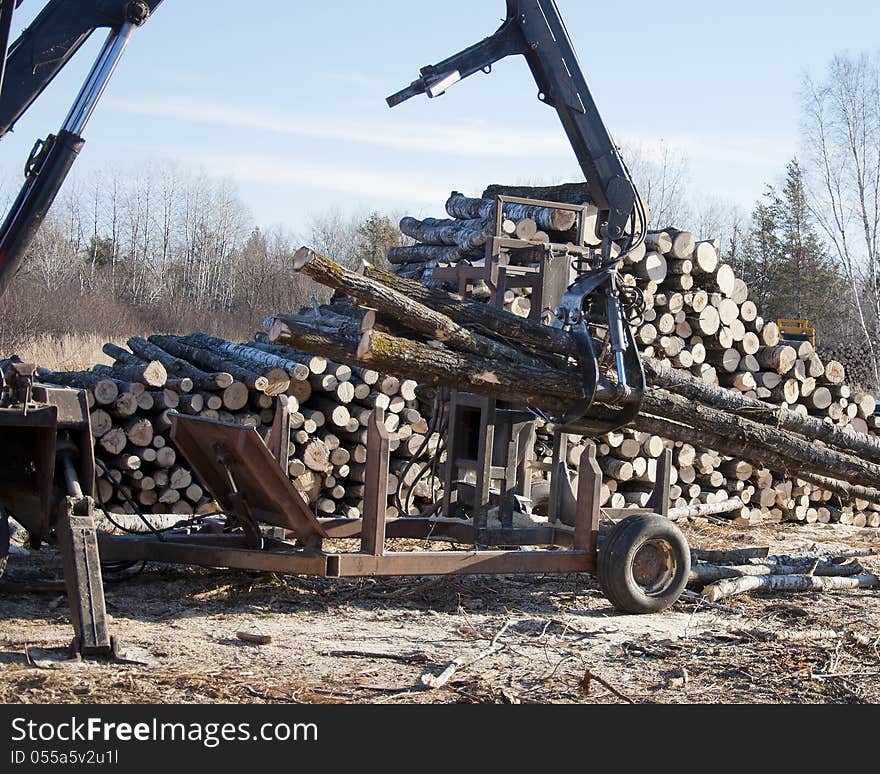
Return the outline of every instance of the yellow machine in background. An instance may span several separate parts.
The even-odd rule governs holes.
[[[789,339],[806,340],[815,346],[816,342],[815,329],[809,326],[808,321],[803,319],[783,318],[778,318],[777,323],[783,338]]]

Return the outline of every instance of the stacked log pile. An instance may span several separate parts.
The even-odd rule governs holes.
[[[800,342],[798,349],[781,341],[776,325],[763,323],[751,310],[735,278],[718,263],[714,244],[701,251],[705,287],[680,293],[684,323],[705,321],[699,337],[683,328],[665,335],[682,340],[687,347],[711,353],[718,367],[703,362],[686,367],[663,350],[648,349],[646,367],[650,383],[642,413],[631,428],[599,438],[600,463],[607,476],[605,499],[610,504],[644,505],[663,447],[674,447],[676,507],[700,505],[709,513],[722,503],[739,502],[732,516],[742,525],[761,519],[840,522],[880,527],[880,441],[852,426],[867,413],[869,398],[845,393],[843,368],[835,362],[823,363]],[[561,415],[579,392],[579,378],[560,357],[577,354],[576,346],[566,333],[508,313],[496,307],[460,297],[369,266],[360,274],[349,273],[305,247],[295,258],[296,269],[382,313],[354,335],[330,335],[289,316],[276,318],[270,329],[270,339],[309,351],[332,347],[336,358],[406,374],[427,383],[446,385],[524,403]],[[753,351],[744,351],[732,312],[725,300],[742,309],[760,343]],[[664,260],[673,252],[694,255],[698,245],[680,247],[683,232],[652,235],[652,243],[665,249]],[[662,287],[650,288],[643,281],[651,309],[668,308],[671,293],[658,305]],[[598,399],[613,417],[614,400]],[[651,321],[644,321],[637,331],[641,337]],[[576,463],[577,446],[568,462]],[[842,413],[828,411],[835,404]]]
[[[496,193],[577,204],[587,201],[586,185],[575,184],[544,189],[489,187],[480,199],[451,194],[445,219],[402,219],[401,229],[418,243],[389,251],[393,274],[367,266],[362,274],[340,273],[309,251],[297,253],[296,267],[342,294],[354,296],[363,309],[342,301],[266,320],[269,332],[241,345],[199,334],[129,339],[128,349],[106,345],[114,364],[76,373],[40,373],[43,380],[87,389],[91,403],[97,454],[108,470],[100,470],[99,492],[116,509],[182,513],[202,512],[214,506],[168,441],[169,413],[174,411],[253,426],[265,437],[274,415],[274,397],[286,395],[292,420],[290,477],[320,514],[354,515],[362,506],[366,419],[372,406],[384,405],[394,450],[389,481],[389,515],[415,515],[437,499],[443,417],[416,396],[415,385],[447,385],[539,406],[559,415],[579,389],[563,359],[576,352],[565,334],[528,319],[532,302],[527,288],[507,292],[503,309],[450,296],[451,284],[434,276],[436,268],[483,263],[486,241],[497,227]],[[842,362],[816,353],[808,342],[783,340],[775,323],[762,320],[744,282],[719,258],[718,245],[673,227],[650,232],[644,244],[621,260],[623,280],[643,291],[647,309],[633,332],[646,359],[651,391],[636,425],[598,438],[599,463],[604,473],[603,506],[643,506],[656,477],[657,461],[668,447],[673,453],[672,511],[745,525],[784,520],[880,527],[880,446],[874,396],[862,387],[848,386]],[[578,225],[575,212],[506,203],[500,218],[502,233],[535,245],[536,256],[548,245],[574,241]],[[549,462],[554,424],[538,420],[536,461]],[[595,209],[587,206],[583,230],[589,237],[595,226]],[[567,459],[573,472],[585,444],[570,446]],[[474,298],[488,299],[489,286],[475,289]]]
[[[873,394],[863,386],[874,379],[856,364],[852,386],[846,383],[845,365],[828,349],[821,356],[809,342],[784,340],[775,322],[764,320],[748,296],[749,288],[720,257],[717,242],[697,240],[691,232],[673,227],[649,232],[644,244],[624,257],[620,265],[624,280],[644,293],[646,312],[633,333],[643,354],[665,366],[686,370],[701,380],[859,434],[874,434],[880,427]],[[730,515],[741,525],[784,520],[880,526],[878,507],[859,498],[846,498],[779,470],[722,455],[701,443],[674,441],[630,428],[599,439],[600,464],[606,469],[602,504],[620,508],[647,500],[661,446],[673,448],[673,493],[675,506],[722,503],[738,496],[743,505]],[[465,264],[479,267],[485,261],[481,246],[496,227],[496,195],[502,194],[570,203],[588,202],[587,186],[572,184],[539,189],[490,186],[478,200],[453,191],[447,203],[442,233],[424,226],[425,222],[404,217],[400,228],[420,243],[390,252],[389,259],[399,277],[418,279],[429,287],[454,291],[454,283],[434,278],[436,268]],[[563,245],[574,238],[573,224],[557,220],[574,213],[509,205],[503,210],[503,233],[533,242],[538,249],[549,241]],[[528,316],[531,308],[528,288],[505,293],[504,307],[518,316]],[[548,458],[553,438],[539,427],[538,457]],[[586,243],[594,245],[595,209],[587,208],[585,228]],[[865,363],[850,352],[839,353],[848,362]],[[573,466],[582,446],[572,447],[568,460]],[[489,288],[478,288],[475,297],[489,298]],[[450,242],[466,233],[469,241]]]
[[[439,442],[412,381],[275,346],[258,334],[255,340],[238,344],[201,333],[182,336],[130,337],[127,349],[108,342],[103,349],[115,361],[112,366],[95,365],[90,371],[57,373],[38,369],[41,382],[84,389],[89,403],[96,455],[98,500],[111,512],[134,513],[204,514],[217,508],[169,437],[172,411],[255,428],[266,439],[281,395],[290,417],[289,477],[319,515],[356,516],[362,511],[366,452],[366,425],[372,408],[383,405],[387,430],[394,433],[389,492],[402,491],[401,505],[412,515],[434,500],[439,482],[427,462]],[[391,496],[387,512],[389,518],[398,515],[397,497]],[[333,310],[326,309],[320,324],[334,325]]]
[[[863,340],[849,340],[832,342],[819,345],[817,350],[824,360],[835,359],[844,365],[848,382],[853,386],[857,386],[861,389],[867,391],[866,385],[874,385],[878,382],[871,363],[871,359],[866,356],[867,346]]]

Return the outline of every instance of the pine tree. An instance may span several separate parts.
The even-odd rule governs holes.
[[[835,335],[834,329],[841,318],[842,300],[848,299],[846,284],[837,271],[826,247],[816,232],[808,204],[802,168],[796,158],[787,165],[785,184],[776,204],[780,236],[782,278],[779,297],[786,316],[808,319],[821,331],[824,338]]]
[[[803,172],[797,159],[792,159],[787,166],[785,179],[780,192],[771,186],[753,211],[744,264],[744,278],[750,286],[750,295],[766,319],[789,318],[806,319],[816,330],[822,340],[835,339],[846,315],[847,286],[837,271],[826,246],[818,236],[808,204]]]
[[[388,248],[402,245],[405,238],[390,217],[374,211],[357,228],[358,243],[356,249],[356,256],[358,260],[366,261],[376,266],[385,267]]]
[[[777,213],[772,204],[773,193],[771,188],[764,197],[770,199],[772,203],[757,202],[752,214],[752,225],[746,238],[745,253],[743,260],[743,278],[750,287],[750,296],[765,316],[769,316],[769,308],[774,305],[774,298],[780,266],[780,250],[776,217]]]

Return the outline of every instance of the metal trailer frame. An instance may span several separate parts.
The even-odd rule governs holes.
[[[271,455],[256,430],[183,415],[172,417],[172,437],[228,516],[226,526],[241,526],[242,533],[222,533],[223,526],[215,522],[208,530],[193,533],[186,529],[123,536],[101,533],[98,538],[101,558],[104,562],[153,561],[282,573],[334,577],[479,574],[596,572],[602,475],[595,458],[595,446],[589,445],[580,462],[577,493],[567,479],[557,489],[555,513],[574,512],[574,527],[554,520],[545,526],[477,530],[471,520],[441,517],[385,519],[390,436],[384,425],[384,409],[376,408],[368,425],[365,502],[363,519],[316,518]],[[667,450],[660,463],[661,472],[648,508],[605,511],[609,517],[666,512],[671,455]],[[396,538],[447,540],[473,545],[471,550],[387,551],[387,540]],[[324,550],[325,541],[360,538],[360,550],[339,552]]]
[[[382,408],[373,410],[368,425],[363,518],[317,518],[287,477],[289,418],[283,397],[278,400],[274,425],[265,444],[255,430],[184,415],[173,415],[171,436],[227,517],[225,523],[214,522],[196,533],[188,529],[120,536],[102,532],[98,537],[103,562],[152,561],[333,577],[469,574],[598,572],[598,540],[600,513],[613,520],[637,514],[668,514],[671,453],[667,448],[658,462],[657,482],[646,508],[600,509],[602,478],[593,442],[589,444],[579,463],[577,491],[572,486],[566,461],[570,435],[583,435],[576,427],[559,426],[555,433],[551,464],[537,463],[522,451],[524,437],[535,417],[520,407],[453,390],[444,478],[444,496],[429,512],[440,511],[440,517],[385,518],[390,446]],[[527,286],[534,290],[533,320],[559,303],[570,283],[571,261],[587,259],[593,250],[585,245],[586,206],[500,195],[496,199],[495,234],[487,240],[484,267],[464,265],[434,270],[435,278],[455,281],[464,295],[477,280],[486,280],[498,305],[508,287]],[[508,237],[502,231],[503,206],[508,203],[555,208],[577,213],[576,244],[545,244],[537,267],[517,266],[517,252],[536,249],[535,243]],[[546,526],[514,527],[513,512],[523,512],[519,502],[530,498],[530,468],[549,471],[551,483]],[[472,546],[469,550],[387,551],[388,539],[447,540]],[[360,538],[360,551],[324,551],[325,541]],[[460,453],[467,433],[479,435],[475,456]],[[468,410],[480,417],[471,429],[455,419]],[[471,486],[456,476],[457,467],[473,471],[476,481]],[[498,506],[499,526],[489,526],[489,509]],[[491,492],[493,482],[501,482],[496,493]]]

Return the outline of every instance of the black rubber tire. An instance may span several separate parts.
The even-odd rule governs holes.
[[[662,612],[670,607],[680,596],[686,585],[690,570],[690,549],[683,535],[673,522],[654,514],[637,514],[625,518],[616,525],[599,549],[597,565],[599,584],[606,597],[621,612],[635,614]]]

